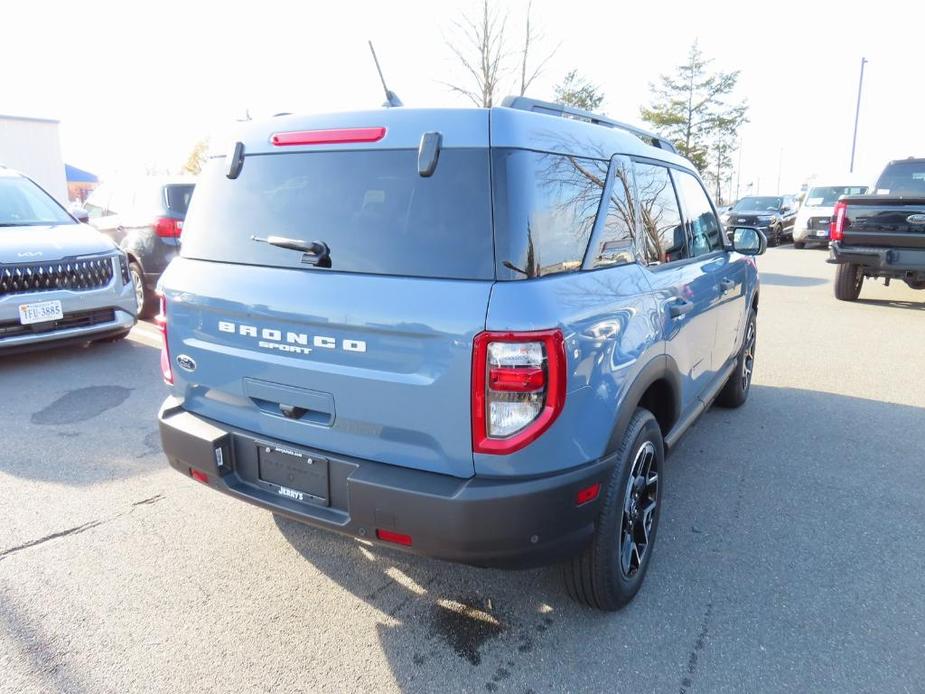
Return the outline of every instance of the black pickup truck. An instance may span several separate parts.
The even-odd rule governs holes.
[[[852,301],[857,300],[865,278],[884,278],[887,287],[892,279],[904,280],[912,289],[925,289],[925,159],[910,158],[890,162],[879,177],[873,194],[841,197],[836,203],[830,229],[830,254],[828,262],[836,264],[835,295],[839,300]]]

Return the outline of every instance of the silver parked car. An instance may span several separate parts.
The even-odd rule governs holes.
[[[123,339],[136,322],[137,298],[126,256],[109,238],[79,221],[28,177],[0,166],[0,354],[69,342],[82,343]]]

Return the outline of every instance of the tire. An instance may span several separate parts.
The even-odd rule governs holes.
[[[156,308],[156,303],[153,294],[145,285],[143,272],[140,266],[134,262],[129,262],[129,270],[135,289],[136,298],[137,316],[138,319],[147,319],[154,315]]]
[[[737,408],[746,402],[749,393],[753,374],[755,358],[755,350],[757,338],[757,315],[755,309],[750,308],[746,326],[745,339],[737,357],[735,369],[720,392],[715,401],[718,406],[729,408]]]
[[[664,447],[660,428],[652,413],[642,408],[637,408],[627,427],[616,453],[616,464],[604,490],[603,502],[591,542],[583,552],[563,566],[563,576],[567,593],[578,602],[597,610],[616,611],[629,603],[640,589],[650,562],[656,538],[663,489]]]
[[[864,278],[860,265],[855,264],[841,264],[837,267],[835,280],[834,291],[836,299],[843,301],[854,301],[858,299]]]
[[[793,245],[795,249],[804,249],[805,247],[805,242],[801,241],[794,241]]]

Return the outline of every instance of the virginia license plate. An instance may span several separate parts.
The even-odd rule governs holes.
[[[61,301],[56,300],[52,301],[39,302],[19,305],[20,324],[25,325],[54,321],[63,319],[63,311]]]

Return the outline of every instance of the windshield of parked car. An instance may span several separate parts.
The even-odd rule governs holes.
[[[76,223],[56,201],[27,178],[16,176],[10,177],[0,176],[0,227],[60,225]]]
[[[782,204],[782,199],[779,197],[749,197],[739,200],[732,209],[739,212],[760,212],[775,211],[779,210]]]
[[[915,160],[893,163],[888,165],[881,175],[877,183],[876,190],[877,194],[901,195],[908,196],[925,197],[925,160]]]
[[[866,193],[867,186],[824,186],[810,188],[803,204],[808,207],[832,207],[839,197],[846,195],[860,195]]]

